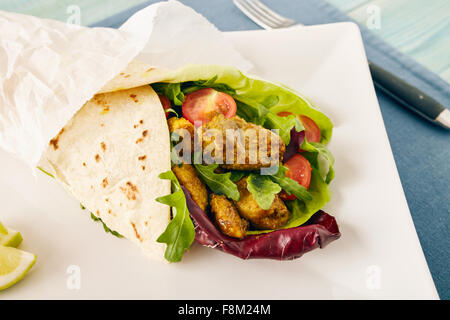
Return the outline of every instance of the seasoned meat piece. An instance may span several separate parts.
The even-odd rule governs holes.
[[[210,199],[211,211],[213,213],[216,223],[222,232],[228,236],[240,239],[244,237],[248,228],[248,222],[244,219],[241,218],[234,204],[223,195],[212,194]]]
[[[268,167],[275,163],[282,161],[285,150],[285,145],[282,139],[277,135],[271,131],[260,126],[248,122],[237,116],[230,118],[226,118],[221,114],[215,117],[209,122],[198,128],[196,133],[202,135],[202,146],[205,154],[210,154],[212,159],[221,164],[222,168],[236,170],[256,170],[264,167]]]
[[[181,118],[173,117],[168,119],[168,124],[170,133],[175,132],[179,129],[184,129],[190,132],[192,138],[194,133],[194,128],[193,124],[184,118]]]
[[[190,193],[193,199],[199,207],[203,210],[205,210],[208,203],[208,195],[206,187],[204,183],[200,179],[197,174],[195,169],[192,165],[188,164],[181,164],[181,166],[175,165],[172,169],[179,181]]]
[[[190,153],[194,152],[194,125],[190,122],[184,118],[173,117],[168,119],[169,132],[178,134],[182,139],[174,144],[183,143],[179,146],[184,150],[189,150]],[[183,157],[183,153],[180,151],[180,157]],[[190,154],[188,154],[186,158],[190,159]],[[188,132],[190,136],[187,137]],[[185,138],[188,139],[189,140],[185,140]]]
[[[285,225],[289,219],[290,213],[283,201],[276,195],[270,208],[266,210],[262,209],[258,204],[251,193],[247,190],[247,178],[242,178],[237,184],[240,195],[239,201],[235,201],[235,204],[241,216],[249,220],[253,226],[259,229],[270,229],[272,230],[277,229]]]

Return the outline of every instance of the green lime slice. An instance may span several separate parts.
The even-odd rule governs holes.
[[[34,264],[36,260],[36,255],[15,248],[9,247],[0,247],[0,290],[3,290],[13,285],[22,279],[31,268]]]

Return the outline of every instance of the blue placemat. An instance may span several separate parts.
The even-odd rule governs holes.
[[[377,94],[384,121],[402,183],[418,235],[437,289],[441,299],[450,299],[450,183],[450,133],[432,124],[401,106],[378,89]],[[370,60],[411,83],[439,101],[445,106],[450,106],[450,86],[438,76],[423,67],[408,57],[402,54],[363,27],[361,27],[367,55]],[[275,10],[306,25],[328,23],[353,20],[324,0],[262,0]],[[259,27],[242,14],[233,4],[231,0],[206,1],[202,0],[182,0],[182,2],[192,7],[210,20],[222,31],[230,31],[259,29]],[[100,22],[94,26],[118,27],[136,11],[156,1],[149,1],[148,3],[138,6]],[[397,250],[402,250],[399,242]]]

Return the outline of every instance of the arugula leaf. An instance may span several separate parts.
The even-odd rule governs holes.
[[[161,94],[165,96],[170,100],[177,106],[181,106],[184,100],[184,94],[181,90],[181,83],[156,83],[151,85],[154,90],[159,94]]]
[[[276,174],[269,176],[272,180],[276,183],[285,191],[289,194],[294,194],[298,200],[309,201],[307,200],[312,200],[312,196],[305,187],[301,185],[296,181],[292,179],[284,176],[288,169],[285,167],[280,165]]]
[[[173,218],[168,225],[165,231],[161,234],[157,240],[160,243],[166,243],[167,247],[165,253],[165,258],[171,262],[176,262],[180,261],[185,251],[189,249],[195,238],[195,231],[194,226],[189,214],[184,193],[174,173],[170,170],[160,174],[158,178],[170,180],[172,185],[172,194],[157,198],[156,201],[168,205],[172,207]]]
[[[225,84],[221,83],[215,83],[218,78],[218,77],[217,75],[207,80],[202,80],[192,81],[186,82],[182,84],[182,90],[184,94],[192,93],[192,92],[205,88],[212,88],[218,91],[220,91],[226,93],[230,95],[234,95],[236,92],[233,88]]]
[[[203,165],[201,164],[194,164],[198,174],[205,184],[215,193],[219,195],[224,195],[229,198],[238,201],[240,196],[237,186],[230,178],[231,172],[224,173],[220,174],[213,172],[218,168],[218,164]]]
[[[314,213],[323,208],[326,203],[331,199],[331,193],[327,183],[325,183],[317,169],[312,169],[311,182],[308,191],[311,197],[310,200],[301,200],[297,199],[292,201],[286,201],[286,205],[291,213],[291,217],[287,223],[283,228],[284,229],[296,227],[302,225],[308,221]],[[259,234],[273,231],[271,230],[251,230],[246,233],[249,234]]]
[[[233,96],[236,102],[237,106],[237,115],[247,121],[255,124],[263,126],[266,120],[266,117],[270,110],[264,106],[264,105],[250,99],[245,98],[240,96]]]
[[[250,174],[247,180],[247,188],[253,196],[255,200],[261,208],[265,210],[269,209],[273,202],[276,194],[277,194],[281,191],[281,187],[277,183],[273,182],[271,178],[268,176],[256,174]]]
[[[237,182],[239,181],[243,178],[248,174],[246,171],[230,171],[230,180],[233,182]]]
[[[116,231],[111,230],[102,220],[102,219],[96,216],[92,213],[90,213],[91,217],[91,219],[97,222],[99,222],[98,221],[102,223],[104,230],[106,233],[110,233],[115,236],[119,238],[123,238],[123,236]]]

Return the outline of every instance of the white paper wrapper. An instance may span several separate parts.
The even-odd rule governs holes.
[[[159,68],[176,69],[187,64],[211,64],[232,65],[246,72],[253,66],[242,57],[212,24],[193,10],[176,1],[169,1],[155,4],[143,9],[132,16],[119,30],[104,28],[89,28],[66,24],[60,22],[0,11],[0,146],[35,168],[48,143],[82,106],[110,80],[121,72],[131,61],[135,59]]]

